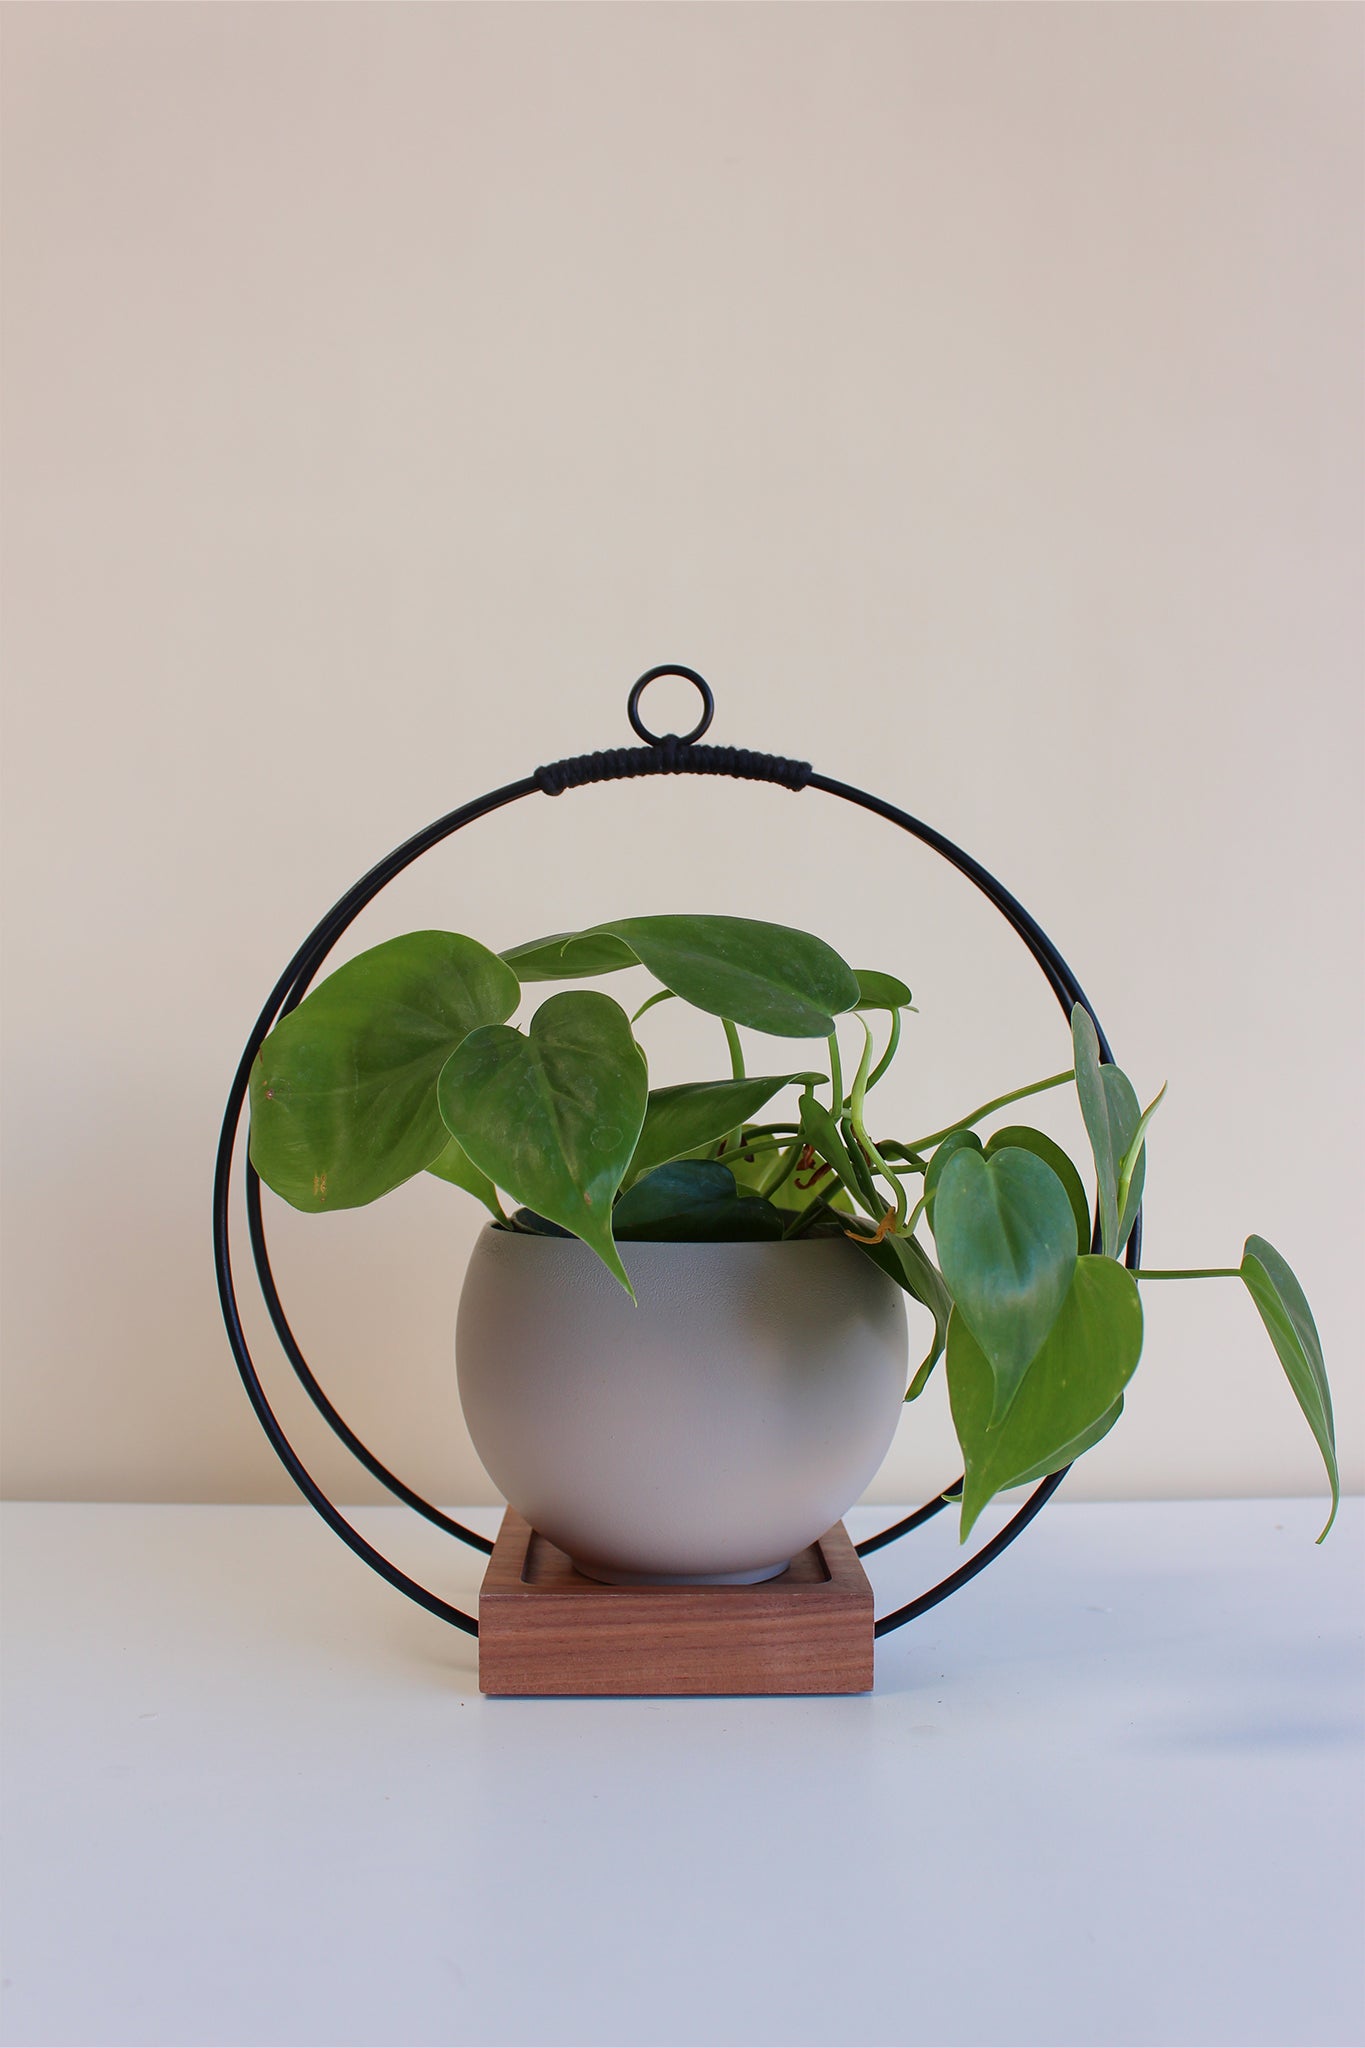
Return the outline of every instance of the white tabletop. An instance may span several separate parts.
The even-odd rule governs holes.
[[[1346,1503],[1334,1538],[1316,1550],[1317,1501],[1093,1506],[1056,1502],[985,1575],[925,1619],[880,1641],[875,1693],[865,1698],[557,1701],[481,1700],[474,1643],[400,1598],[354,1561],[307,1509],[30,1505],[6,1509],[6,2042],[236,2048],[722,2044],[1107,2048],[1107,2044],[1350,2044],[1364,2040],[1360,1502]],[[365,1531],[472,1607],[482,1562],[392,1509],[359,1512]],[[882,1612],[912,1596],[952,1561],[948,1518],[869,1561]],[[850,1517],[855,1536],[892,1517],[889,1510]]]

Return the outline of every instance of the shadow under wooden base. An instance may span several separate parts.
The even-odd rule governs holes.
[[[479,1684],[483,1694],[507,1696],[821,1694],[868,1692],[873,1684],[873,1598],[870,1585],[841,1522],[798,1556],[780,1577],[752,1586],[613,1586],[590,1580],[509,1507],[488,1564],[479,1599]]]

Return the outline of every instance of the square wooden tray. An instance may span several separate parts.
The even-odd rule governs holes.
[[[842,1522],[798,1556],[781,1577],[750,1587],[609,1586],[583,1577],[566,1557],[509,1507],[488,1564],[479,1599],[479,1682],[482,1693],[497,1696],[818,1694],[870,1692],[873,1682],[873,1599],[871,1588]]]

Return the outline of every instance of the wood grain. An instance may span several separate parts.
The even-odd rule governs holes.
[[[871,1588],[841,1522],[800,1555],[780,1578],[747,1587],[607,1586],[578,1574],[570,1560],[509,1507],[488,1565],[479,1598],[479,1684],[485,1695],[543,1696],[760,1695],[868,1692],[873,1684],[873,1600]]]

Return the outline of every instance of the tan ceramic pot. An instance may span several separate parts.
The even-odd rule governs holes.
[[[488,1226],[477,1241],[461,1296],[457,1333],[459,1394],[474,1446],[495,1485],[532,1525],[591,1576],[617,1583],[753,1583],[772,1576],[844,1515],[877,1471],[893,1438],[906,1385],[909,1346],[901,1291],[846,1240],[700,1245],[637,1242],[620,1248],[639,1301],[636,1307],[591,1251],[577,1240],[519,1235]]]

